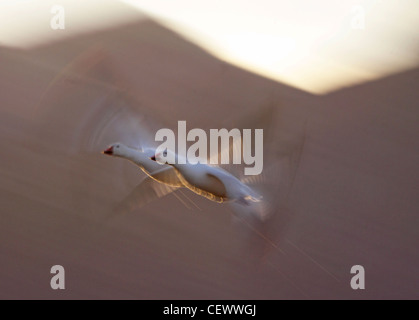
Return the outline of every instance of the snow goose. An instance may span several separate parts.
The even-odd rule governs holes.
[[[168,149],[164,152],[171,153],[172,158],[176,160],[174,163],[166,163],[161,151],[150,158],[163,166],[169,165],[174,168],[178,178],[184,186],[195,193],[215,202],[228,202],[231,206],[234,212],[246,215],[255,216],[261,220],[264,220],[269,216],[265,210],[266,206],[263,201],[263,197],[247,185],[221,167],[212,166],[202,163],[192,164],[188,163],[184,164],[179,164],[179,156]]]

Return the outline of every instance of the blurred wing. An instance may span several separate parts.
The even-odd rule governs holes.
[[[161,183],[174,187],[181,187],[184,185],[183,184],[179,179],[173,167],[169,166],[163,168],[152,173],[147,174],[155,180],[156,180]]]
[[[262,196],[261,201],[248,205],[238,202],[230,203],[232,210],[236,213],[233,217],[233,224],[240,227],[236,229],[243,242],[243,252],[253,252],[254,258],[261,259],[272,250],[283,253],[277,244],[279,240],[284,234],[284,230],[289,223],[290,219],[288,204],[290,195],[293,188],[300,164],[306,138],[306,130],[304,127],[304,134],[296,135],[290,137],[276,140],[277,145],[269,149],[270,155],[265,162],[264,169],[260,175],[246,176],[241,179],[245,183],[253,190]],[[252,248],[255,250],[248,250]]]
[[[177,189],[177,187],[170,186],[163,183],[160,183],[147,176],[134,188],[128,196],[127,196],[115,206],[112,212],[111,216],[119,215],[123,213],[131,212],[141,207],[150,202],[163,197],[171,193]]]
[[[255,129],[262,129],[263,131],[264,163],[268,160],[271,153],[272,145],[275,141],[274,140],[275,125],[277,117],[277,109],[275,104],[271,102],[262,106],[255,112],[244,115],[240,115],[223,125],[228,130],[235,128],[239,129],[240,133],[232,138],[230,138],[230,142],[227,147],[219,148],[218,152],[210,153],[207,161],[217,161],[218,165],[240,179],[244,177],[244,170],[248,165],[245,164],[243,160],[243,129],[251,129],[252,149],[250,154],[255,155],[254,145],[255,141]],[[241,162],[240,164],[233,164],[233,160],[234,154],[239,155]],[[222,156],[228,156],[229,164],[222,164],[221,161]]]
[[[140,112],[139,108],[135,108],[136,102],[125,94],[113,92],[98,100],[95,105],[90,106],[89,114],[84,119],[83,123],[79,123],[75,137],[76,141],[80,141],[79,137],[86,137],[82,146],[86,151],[96,151],[113,142],[121,142],[127,145],[138,149],[142,148],[159,146],[154,142],[154,135],[157,130],[156,128],[161,128],[154,119],[147,115],[144,111]]]
[[[158,115],[154,110],[152,104],[142,102],[130,95],[130,82],[123,79],[119,70],[113,67],[113,58],[100,50],[92,49],[82,54],[64,68],[60,69],[43,94],[34,111],[34,118],[38,121],[37,128],[43,136],[47,135],[54,145],[61,146],[60,156],[71,157],[82,161],[75,161],[72,170],[76,171],[78,163],[101,167],[108,170],[112,169],[113,186],[123,192],[138,182],[138,177],[133,173],[133,169],[127,161],[106,161],[99,153],[110,144],[116,142],[120,142],[135,148],[157,147],[154,138],[156,130],[165,127],[163,115]],[[86,193],[94,193],[98,187],[97,182],[93,177],[96,171],[92,170],[92,176],[86,185]],[[46,147],[45,154],[50,151]],[[54,150],[54,157],[58,150]]]
[[[261,174],[252,176],[246,176],[241,179],[244,183],[248,185],[258,193],[263,195],[264,200],[269,202],[269,208],[273,209],[283,207],[287,205],[289,196],[292,190],[297,175],[306,138],[306,133],[304,129],[304,133],[300,136],[286,142],[283,141],[279,144],[282,149],[276,152],[276,157],[266,164]]]
[[[42,96],[35,111],[35,116],[40,120],[40,129],[55,133],[53,139],[57,139],[66,146],[66,152],[76,154],[83,152],[98,152],[111,143],[120,142],[135,148],[157,146],[154,140],[154,135],[157,130],[164,127],[162,115],[157,115],[149,104],[145,105],[129,94],[129,82],[123,80],[118,70],[113,67],[112,58],[99,50],[92,49],[87,51],[60,71],[50,84]],[[53,119],[60,119],[58,126]]]

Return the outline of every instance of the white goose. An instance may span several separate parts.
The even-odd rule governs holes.
[[[166,150],[167,153],[171,153],[172,159],[175,159],[174,163],[166,163],[162,153],[157,153],[150,158],[160,165],[166,166],[169,165],[173,167],[182,185],[199,195],[220,203],[224,202],[228,202],[235,213],[248,216],[255,217],[263,221],[267,219],[269,215],[267,208],[262,196],[254,190],[234,176],[222,168],[201,163],[193,164],[188,163],[184,164],[179,164],[179,156],[170,150]]]

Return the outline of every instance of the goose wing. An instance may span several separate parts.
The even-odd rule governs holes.
[[[122,200],[116,204],[112,211],[111,216],[119,215],[123,213],[131,212],[153,201],[163,197],[173,192],[179,188],[179,187],[167,185],[168,184],[159,183],[149,176],[147,176]]]

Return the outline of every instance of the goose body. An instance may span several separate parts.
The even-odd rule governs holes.
[[[174,168],[178,178],[184,186],[195,193],[217,202],[228,202],[236,213],[256,216],[263,221],[267,216],[265,211],[266,207],[262,200],[262,196],[230,173],[220,167],[216,167],[201,163],[193,164],[188,163],[184,164],[179,164],[177,160],[175,163],[168,164]],[[151,158],[160,163],[165,163],[160,153]],[[174,158],[178,160],[178,156],[174,154]]]

